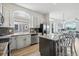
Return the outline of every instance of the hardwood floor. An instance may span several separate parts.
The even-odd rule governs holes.
[[[12,56],[40,56],[39,49],[39,44],[36,44],[34,45],[20,49],[12,50],[11,53]]]
[[[39,44],[36,44],[34,45],[20,49],[14,50],[12,50],[12,54],[10,55],[15,56],[40,56],[39,49]],[[77,37],[75,41],[75,47],[78,55],[79,57],[79,39]],[[75,57],[75,54],[74,55]]]

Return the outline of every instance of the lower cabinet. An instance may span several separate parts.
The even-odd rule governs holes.
[[[16,44],[17,48],[18,49],[23,48],[29,46],[31,43],[31,39],[30,35],[27,35],[23,36],[17,36],[16,40],[17,46]]]
[[[26,47],[30,45],[31,45],[31,35],[26,35],[25,38],[24,43],[24,47]]]
[[[16,39],[16,43],[17,49],[23,48],[24,46],[25,37],[23,36],[17,36]]]
[[[31,45],[31,35],[26,35],[22,36],[17,36],[13,38],[12,38],[11,43],[10,47],[11,45],[11,50],[14,49],[18,49],[26,47]]]
[[[11,49],[16,49],[16,37],[12,37],[10,41],[10,49],[13,50]]]

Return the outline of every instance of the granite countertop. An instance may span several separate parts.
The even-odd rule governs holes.
[[[51,35],[39,35],[39,37],[50,40],[54,40],[55,41],[59,40],[58,37],[58,35],[53,34]]]
[[[32,33],[26,32],[23,32],[19,33],[15,33],[10,35],[15,36],[26,35],[36,34],[38,33]]]
[[[25,32],[21,32],[19,33],[14,33],[9,35],[1,36],[0,35],[0,39],[9,38],[17,36],[27,35],[36,34],[38,33],[33,33]]]

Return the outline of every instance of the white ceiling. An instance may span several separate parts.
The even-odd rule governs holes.
[[[70,10],[70,11],[73,10],[74,11],[75,10],[79,10],[79,3],[18,3],[18,5],[19,5],[32,10],[45,14],[55,11],[59,11]]]

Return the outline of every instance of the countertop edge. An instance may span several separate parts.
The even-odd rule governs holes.
[[[9,35],[1,36],[0,35],[0,39],[11,38],[11,37],[20,36],[27,35],[36,34],[38,33],[32,33],[26,32],[28,33],[14,33]]]
[[[54,34],[53,36],[51,36],[43,35],[39,35],[40,38],[44,38],[45,39],[57,41],[59,39],[55,38]]]

